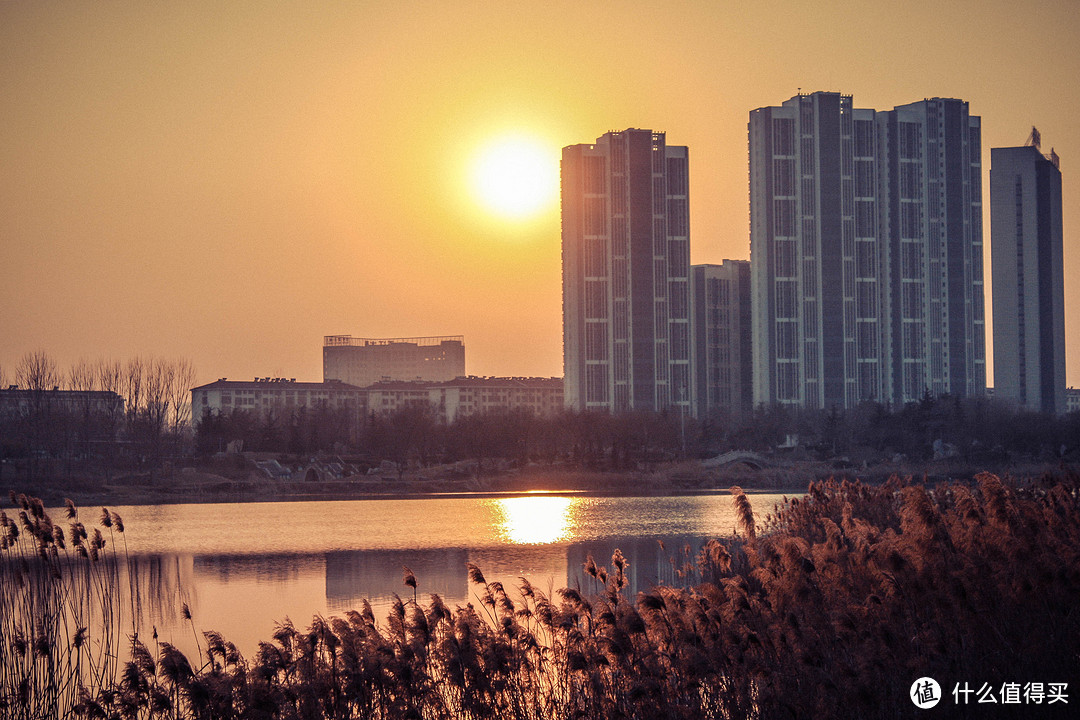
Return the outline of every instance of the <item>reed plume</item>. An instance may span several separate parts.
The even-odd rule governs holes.
[[[740,486],[734,486],[729,489],[733,497],[733,502],[736,512],[737,519],[740,529],[747,538],[753,540],[756,535],[756,530],[753,512],[749,499],[748,499]]]

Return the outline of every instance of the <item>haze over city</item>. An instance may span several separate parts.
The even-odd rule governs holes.
[[[982,120],[985,279],[989,295],[989,148],[1023,144],[1033,124],[1062,159],[1068,385],[1080,385],[1080,254],[1071,240],[1080,216],[1071,168],[1080,160],[1080,111],[1072,85],[1080,73],[1080,4],[1061,0],[1025,5],[1001,2],[911,3],[899,8],[852,8],[851,4],[595,3],[411,5],[372,3],[311,7],[295,4],[146,6],[128,2],[90,5],[7,3],[0,6],[0,310],[0,364],[9,374],[24,353],[43,348],[65,367],[81,357],[184,356],[198,368],[198,381],[268,375],[320,379],[323,335],[403,336],[464,334],[473,375],[562,375],[558,160],[561,146],[590,142],[607,130],[637,127],[666,131],[669,142],[690,147],[691,263],[748,257],[747,118],[751,109],[776,104],[800,91],[833,90],[853,95],[855,106],[885,108],[934,96],[962,98]],[[500,206],[481,164],[509,139],[541,157],[533,208]]]

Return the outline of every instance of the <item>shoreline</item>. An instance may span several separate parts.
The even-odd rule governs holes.
[[[695,461],[667,464],[650,471],[603,472],[540,465],[466,478],[431,478],[432,469],[395,478],[360,476],[336,480],[294,482],[268,479],[251,473],[235,478],[186,469],[148,483],[148,478],[130,477],[104,482],[84,478],[44,480],[28,483],[4,479],[0,489],[39,497],[48,506],[62,506],[67,498],[80,507],[267,502],[291,502],[457,498],[504,498],[542,495],[576,497],[674,497],[724,495],[735,485],[748,494],[772,494],[803,495],[811,482],[831,477],[850,479],[877,486],[892,476],[920,479],[930,484],[952,479],[966,480],[985,470],[1001,476],[1033,477],[1061,470],[1060,466],[1042,463],[997,468],[945,463],[928,463],[922,466],[882,465],[866,468],[836,468],[822,462],[800,460],[757,470],[743,466],[708,468]]]
[[[51,487],[4,488],[41,499],[46,507],[60,508],[68,498],[79,508],[102,506],[111,508],[129,506],[198,504],[231,504],[285,502],[325,502],[440,499],[451,498],[493,499],[543,496],[552,497],[683,497],[729,495],[731,487],[740,486],[747,495],[766,494],[784,494],[798,496],[805,494],[806,484],[799,487],[746,487],[736,483],[723,487],[696,488],[680,487],[557,488],[529,489],[514,488],[473,490],[465,489],[403,489],[378,491],[357,487],[347,489],[326,486],[340,483],[312,483],[313,487],[302,489],[287,489],[271,485],[257,488],[188,492],[168,492],[161,488],[105,486],[99,493],[57,486]],[[5,492],[4,504],[10,503]]]

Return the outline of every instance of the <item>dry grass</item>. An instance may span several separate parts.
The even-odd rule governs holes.
[[[386,622],[378,624],[368,604],[339,618],[315,618],[307,630],[285,624],[248,660],[216,633],[205,633],[204,653],[191,660],[164,644],[155,656],[139,643],[113,685],[86,689],[74,711],[87,718],[427,718],[431,719],[694,718],[897,718],[911,715],[906,693],[914,679],[926,674],[944,681],[1080,682],[1080,614],[1074,609],[1080,588],[1080,499],[1076,474],[1018,482],[984,474],[974,483],[926,487],[897,479],[878,487],[836,481],[814,482],[805,497],[787,501],[773,517],[755,520],[741,492],[734,492],[741,530],[740,538],[712,541],[685,570],[697,584],[684,589],[661,587],[632,599],[626,595],[627,562],[618,551],[607,568],[586,561],[591,593],[566,588],[550,599],[524,580],[514,592],[485,578],[480,567],[468,567],[476,602],[450,610],[437,595],[417,604],[414,574],[403,568],[403,584],[414,598],[396,601]]]

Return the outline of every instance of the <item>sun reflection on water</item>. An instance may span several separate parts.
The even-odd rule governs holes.
[[[581,500],[574,498],[547,496],[525,496],[495,500],[495,507],[498,517],[498,531],[501,537],[515,544],[550,544],[569,538],[574,511]]]

